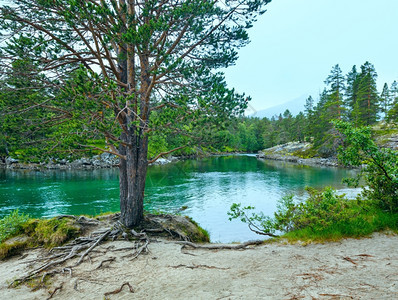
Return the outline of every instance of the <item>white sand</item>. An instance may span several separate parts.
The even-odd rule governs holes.
[[[131,293],[126,285],[120,293],[109,296],[110,299],[398,299],[398,237],[394,235],[375,234],[372,238],[342,240],[338,243],[314,244],[303,246],[278,243],[260,246],[245,250],[181,250],[181,246],[165,240],[149,245],[150,253],[133,260],[121,257],[129,254],[129,251],[108,251],[104,254],[96,253],[91,254],[91,262],[87,260],[73,271],[72,278],[69,273],[56,275],[49,290],[43,289],[32,292],[26,285],[16,289],[7,289],[7,282],[28,272],[29,268],[25,262],[39,254],[40,250],[31,250],[26,258],[16,257],[0,263],[0,299],[46,299],[54,289],[62,284],[63,288],[55,293],[53,299],[104,299],[104,293],[116,290],[125,282],[129,282],[136,292]],[[112,244],[117,248],[132,246],[126,242],[118,241],[105,243],[97,249],[104,251]],[[95,270],[101,261],[110,257],[116,257],[115,261],[107,264],[105,268]]]

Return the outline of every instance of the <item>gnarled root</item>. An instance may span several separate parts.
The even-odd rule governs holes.
[[[72,275],[73,268],[81,264],[88,255],[100,244],[109,239],[114,240],[121,237],[127,240],[134,240],[135,242],[134,253],[130,254],[134,259],[143,253],[148,252],[148,247],[150,240],[146,233],[138,233],[132,229],[128,229],[122,225],[118,220],[111,228],[91,233],[89,236],[83,237],[79,237],[66,245],[53,248],[50,252],[52,255],[43,259],[38,259],[35,261],[45,261],[42,265],[30,272],[24,277],[15,280],[9,285],[12,287],[25,282],[29,280],[41,277],[44,278],[47,276],[59,273],[69,272]],[[49,271],[49,270],[66,262],[78,256],[80,256],[78,260],[72,265]],[[70,216],[61,216],[65,218]],[[45,270],[47,273],[42,274]],[[81,220],[85,222],[86,220]]]

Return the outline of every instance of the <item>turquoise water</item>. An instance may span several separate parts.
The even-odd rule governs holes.
[[[260,237],[248,230],[246,225],[235,220],[229,222],[227,213],[232,203],[255,206],[257,210],[272,215],[276,208],[276,202],[284,195],[293,193],[299,198],[305,198],[304,186],[310,186],[318,188],[329,186],[342,188],[341,182],[342,178],[351,175],[353,171],[344,169],[301,166],[282,162],[258,160],[254,156],[243,155],[239,156],[219,156],[196,160],[189,160],[158,166],[150,166],[147,177],[145,209],[175,212],[183,206],[189,207],[182,213],[191,217],[209,231],[212,242],[244,241]],[[118,169],[104,169],[102,170],[68,171],[20,171],[0,170],[0,217],[5,215],[16,209],[35,217],[49,217],[61,214],[87,214],[94,215],[103,212],[119,210]]]

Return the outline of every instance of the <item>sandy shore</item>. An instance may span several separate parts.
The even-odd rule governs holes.
[[[244,250],[223,250],[183,249],[173,241],[160,240],[149,245],[150,253],[131,260],[131,250],[113,251],[132,244],[124,241],[109,242],[98,247],[98,252],[92,254],[91,258],[73,270],[72,276],[68,273],[60,274],[53,277],[51,288],[32,291],[25,285],[15,289],[7,288],[9,282],[29,271],[31,267],[27,262],[41,254],[41,250],[31,250],[18,257],[14,257],[0,263],[0,299],[47,299],[56,287],[63,287],[54,293],[52,299],[104,299],[104,294],[117,290],[127,281],[135,291],[131,293],[127,284],[120,292],[108,295],[110,299],[398,299],[398,235],[374,234],[372,238],[350,239],[335,243],[311,244],[306,246],[277,243],[258,246]],[[100,263],[107,259],[114,259],[97,269]]]

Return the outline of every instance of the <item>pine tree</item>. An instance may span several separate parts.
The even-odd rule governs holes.
[[[346,97],[344,102],[346,114],[346,119],[352,121],[353,121],[353,117],[352,113],[354,109],[357,98],[359,79],[359,75],[357,71],[356,66],[354,65],[351,70],[346,76],[346,86],[345,95]]]
[[[327,104],[329,100],[329,93],[325,88],[320,95],[319,100],[314,110],[313,118],[312,135],[314,139],[314,146],[317,147],[321,145],[324,141],[326,133],[332,126],[330,122],[331,120],[328,113]]]
[[[341,120],[342,118],[344,108],[343,105],[343,92],[345,88],[344,77],[340,68],[337,63],[332,69],[330,74],[325,81],[326,85],[330,86],[328,91],[329,97],[327,105],[329,112],[329,119],[337,119]]]
[[[381,92],[380,99],[380,103],[382,111],[384,114],[384,119],[388,118],[387,117],[387,115],[391,105],[391,94],[387,83],[385,83],[383,87],[382,94]]]
[[[315,121],[314,118],[314,100],[312,96],[310,95],[306,100],[305,109],[304,113],[305,113],[304,135],[306,140],[310,141],[313,131],[313,125]]]
[[[390,88],[391,106],[390,110],[389,110],[387,118],[389,122],[398,122],[398,82],[396,81],[395,81],[391,84]]]
[[[377,121],[378,117],[378,113],[380,109],[379,104],[379,98],[376,84],[377,74],[373,65],[369,62],[365,62],[361,67],[361,72],[359,76],[358,88],[357,97],[352,114],[354,123],[357,126],[369,125],[373,124]]]

